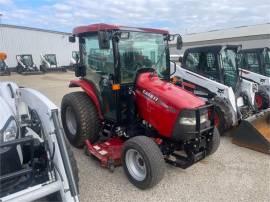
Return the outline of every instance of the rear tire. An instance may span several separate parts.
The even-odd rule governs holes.
[[[122,158],[123,167],[126,174],[130,182],[137,187],[141,189],[146,189],[150,188],[154,186],[160,182],[164,176],[165,170],[165,164],[163,156],[159,148],[155,142],[151,139],[145,136],[136,136],[126,141],[123,147]]]
[[[212,139],[208,145],[207,151],[207,155],[210,155],[216,152],[220,144],[220,135],[218,130],[215,126],[213,133]]]
[[[261,110],[266,109],[270,107],[270,99],[267,93],[267,92],[264,91],[266,90],[260,90],[256,93],[255,98],[258,110]],[[258,96],[261,98],[256,97]],[[258,100],[259,99],[261,100]]]
[[[232,117],[231,110],[229,104],[224,99],[219,97],[215,97],[212,103],[215,105],[215,112],[217,116],[218,120],[218,123],[215,123],[216,126],[221,136],[224,135],[225,132],[232,127],[233,122]]]
[[[96,141],[99,137],[100,126],[100,122],[97,111],[95,106],[89,97],[85,92],[73,92],[64,96],[62,101],[61,108],[61,116],[63,125],[67,138],[72,145],[80,149],[84,144],[84,140],[89,139],[92,143]]]

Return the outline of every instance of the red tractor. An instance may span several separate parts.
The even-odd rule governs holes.
[[[144,189],[152,187],[158,183],[164,175],[165,162],[184,169],[188,167],[216,151],[220,142],[220,136],[214,125],[214,111],[213,106],[185,90],[170,83],[169,41],[177,37],[177,46],[180,50],[182,43],[181,35],[170,35],[167,31],[155,29],[128,27],[104,24],[93,24],[93,25],[77,27],[73,31],[73,35],[68,40],[73,43],[78,37],[80,52],[75,69],[75,74],[80,79],[71,81],[69,87],[81,87],[83,91],[74,92],[64,95],[61,106],[61,113],[64,129],[68,139],[72,145],[79,148],[85,146],[86,153],[94,156],[100,161],[102,166],[112,169],[116,166],[122,164],[129,181],[139,188]]]

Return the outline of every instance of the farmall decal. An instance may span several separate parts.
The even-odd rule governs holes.
[[[160,99],[151,93],[145,90],[142,91],[142,92],[145,96],[149,98],[155,102],[156,102]]]
[[[153,100],[153,101],[162,106],[167,110],[171,112],[176,113],[177,111],[177,110],[170,106],[165,103],[157,97],[150,92],[145,90],[142,90],[143,95],[149,99]]]

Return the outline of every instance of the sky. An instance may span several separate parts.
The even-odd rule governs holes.
[[[240,26],[268,23],[270,23],[270,5],[269,0],[175,0],[0,0],[0,12],[3,16],[1,18],[2,23],[47,29],[67,32],[71,32],[74,27],[81,25],[85,25],[95,23],[108,23],[131,26],[158,28],[166,29],[173,33],[187,34]]]

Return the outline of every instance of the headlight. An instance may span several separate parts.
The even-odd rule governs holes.
[[[183,113],[183,117],[180,118],[179,123],[182,125],[196,125],[196,119],[195,112],[191,112],[193,113]],[[207,120],[208,122],[208,114],[206,113],[202,113],[200,116],[200,124],[205,123]]]
[[[17,127],[16,121],[13,119],[11,119],[8,124],[6,128],[3,132],[3,134],[2,141],[5,142],[11,141],[16,139],[17,135],[18,128]]]

